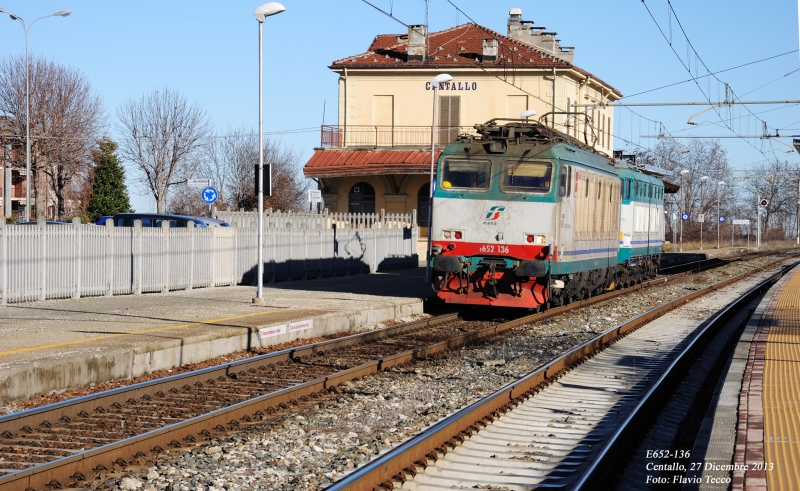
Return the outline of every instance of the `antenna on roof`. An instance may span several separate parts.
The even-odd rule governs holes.
[[[430,42],[429,33],[428,14],[429,0],[425,0],[425,20],[426,46],[425,59],[430,61]]]

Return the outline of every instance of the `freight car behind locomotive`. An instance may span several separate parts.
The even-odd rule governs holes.
[[[432,283],[439,297],[449,303],[485,305],[539,309],[583,298],[655,275],[662,241],[663,189],[659,175],[623,162],[615,162],[574,138],[537,123],[520,120],[493,120],[475,127],[478,135],[463,135],[447,145],[438,162],[430,231],[432,247],[430,262]]]

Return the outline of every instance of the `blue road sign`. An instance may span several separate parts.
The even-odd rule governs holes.
[[[684,213],[683,215],[682,213],[682,220],[687,221],[685,220],[689,220],[690,217],[689,214]]]
[[[214,187],[208,186],[203,189],[201,195],[202,199],[205,203],[210,205],[216,202],[218,198],[218,192]]]
[[[725,217],[723,216],[719,216],[719,222],[721,223],[725,221]]]

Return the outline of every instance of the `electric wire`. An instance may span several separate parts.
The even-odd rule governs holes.
[[[781,54],[743,64],[715,72],[706,74],[701,77],[694,77],[686,80],[639,92],[622,97],[625,99],[629,99],[636,96],[656,91],[689,82],[702,78],[706,78],[710,81],[713,75],[722,73],[755,64],[770,60],[790,54],[796,53],[800,50],[793,50]]]

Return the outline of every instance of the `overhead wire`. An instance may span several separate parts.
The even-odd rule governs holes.
[[[768,158],[763,149],[759,149],[747,139],[741,137],[730,124],[728,124],[722,114],[715,105],[711,103],[710,97],[705,92],[695,77],[693,80],[713,110],[724,123],[728,130],[740,138],[766,158]],[[708,73],[712,73],[709,68],[698,54],[687,35],[670,1],[671,0],[667,0],[670,23],[673,16],[674,16],[687,43],[687,51],[689,47]],[[671,38],[668,39],[661,26],[656,19],[645,0],[641,1],[659,31],[668,43],[671,49],[684,68],[691,74],[691,67],[684,61],[674,48]],[[728,89],[733,93],[731,87],[713,74],[711,75],[720,83],[726,84],[726,101]],[[754,115],[753,116],[765,123],[765,121],[761,120]],[[749,108],[745,108],[750,112],[752,113]],[[736,96],[732,101],[738,99]]]
[[[710,72],[700,77],[696,77],[655,88],[639,92],[622,97],[625,99],[629,99],[636,96],[660,90],[696,80],[700,78],[707,78],[710,85],[711,76],[755,64],[770,60],[800,51],[800,50],[793,50],[781,54],[746,63],[722,70],[717,71],[712,73]],[[710,87],[709,89],[708,88],[710,94]]]

